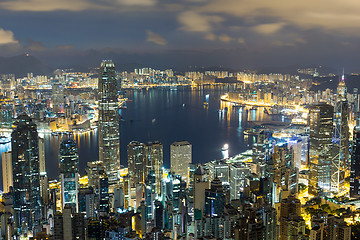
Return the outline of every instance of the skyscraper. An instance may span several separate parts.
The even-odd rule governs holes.
[[[244,163],[234,163],[230,165],[230,198],[231,200],[236,199],[240,199],[241,195],[244,191],[246,186],[246,179],[250,174],[250,170],[248,166]]]
[[[118,178],[118,171],[120,170],[119,137],[119,125],[118,102],[117,82],[114,63],[109,60],[104,60],[101,64],[99,74],[98,86],[99,114],[99,160],[104,162],[106,172],[109,179],[109,183],[115,183]]]
[[[59,159],[60,167],[61,189],[61,195],[62,205],[63,209],[67,204],[72,208],[74,212],[78,212],[78,205],[79,171],[78,166],[79,162],[76,144],[74,141],[69,139],[70,140],[63,140],[60,145],[60,150]]]
[[[109,184],[107,175],[104,172],[100,174],[99,179],[99,188],[98,186],[99,192],[99,211],[101,211],[105,213],[108,213],[110,209],[109,206]]]
[[[280,240],[291,239],[302,239],[302,237],[305,233],[305,222],[301,215],[301,203],[299,199],[292,195],[287,198],[282,199],[281,203],[280,212]]]
[[[351,158],[351,164],[350,185],[350,197],[355,198],[359,198],[360,196],[360,131],[359,127],[355,127],[353,137],[353,144]]]
[[[12,160],[11,155],[12,155],[11,151],[6,152],[2,153],[2,167],[3,185],[3,192],[5,193],[9,192],[9,189],[12,185],[13,187],[13,179]]]
[[[31,118],[24,114],[20,114],[14,124],[15,127],[12,133],[12,163],[13,167],[14,209],[14,216],[17,233],[26,235],[28,231],[36,232],[37,227],[39,227],[41,223],[41,206],[40,183],[39,151],[38,146],[38,136],[36,124],[32,122]]]
[[[179,142],[174,142],[170,147],[170,149],[171,171],[178,175],[180,175],[184,181],[188,182],[188,177],[189,165],[192,161],[192,145],[187,141],[181,141]]]
[[[337,88],[337,96],[335,108],[334,123],[335,127],[334,132],[333,142],[335,143],[335,153],[333,158],[332,163],[333,168],[337,168],[337,170],[332,171],[331,180],[331,190],[337,193],[341,191],[344,186],[344,181],[346,173],[348,173],[350,169],[349,152],[349,128],[348,124],[349,108],[347,98],[347,87],[346,89],[344,74],[343,74],[341,79]]]
[[[152,175],[154,176],[155,180],[155,192],[159,194],[160,196],[161,190],[161,183],[163,172],[162,167],[163,169],[163,146],[161,142],[156,141],[154,142],[150,142],[146,144],[145,145],[145,153],[147,169],[147,175],[151,174]]]
[[[331,190],[331,179],[332,174],[336,174],[337,170],[336,168],[332,167],[332,150],[333,122],[333,107],[330,105],[324,103],[322,104],[312,105],[310,109],[309,118],[310,129],[309,150],[309,193],[315,195],[320,191],[324,192],[325,194],[329,194]]]
[[[58,83],[56,83],[52,85],[52,96],[53,108],[53,112],[57,113],[59,112],[63,112],[64,110],[64,86]]]
[[[145,145],[142,143],[135,141],[133,141],[128,144],[127,152],[128,154],[128,169],[130,177],[131,185],[131,187],[133,187],[140,183],[144,183],[146,176],[145,154]]]

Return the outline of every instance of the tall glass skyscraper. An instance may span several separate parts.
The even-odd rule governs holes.
[[[67,205],[71,207],[74,212],[78,212],[78,202],[79,168],[78,170],[79,160],[75,141],[68,139],[70,140],[63,140],[60,145],[59,163],[60,165],[61,189],[61,194],[62,206],[63,208]]]
[[[161,142],[156,141],[154,142],[150,142],[145,145],[145,150],[146,166],[147,170],[146,171],[147,175],[153,175],[155,180],[155,189],[153,189],[156,193],[160,195],[161,191],[161,183],[163,176],[163,146]]]
[[[144,183],[147,176],[146,175],[145,148],[145,144],[135,141],[133,141],[128,144],[127,148],[128,160],[128,170],[130,177],[131,182],[131,186],[134,187],[139,183],[143,184]]]
[[[119,123],[117,81],[114,63],[109,60],[104,60],[101,64],[99,74],[98,84],[99,116],[99,160],[104,162],[106,172],[109,180],[109,184],[117,182],[118,178],[118,173],[120,169],[119,136]]]
[[[146,144],[135,141],[133,141],[128,144],[127,153],[128,151],[128,168],[132,186],[135,187],[138,183],[145,184],[147,180],[149,185],[151,185],[151,192],[160,195],[161,191],[161,182],[163,175],[163,146],[159,141],[145,143]]]
[[[360,196],[360,145],[360,129],[359,127],[355,127],[353,135],[353,144],[351,156],[351,164],[350,185],[350,197],[355,198],[359,198]]]
[[[344,74],[341,79],[337,88],[337,96],[335,108],[334,123],[335,124],[333,141],[335,144],[335,152],[332,163],[332,167],[337,168],[337,171],[333,171],[331,178],[332,184],[332,191],[337,193],[342,191],[344,186],[344,182],[346,173],[349,173],[350,168],[349,151],[349,127],[348,123],[349,111],[349,107],[347,99],[347,87],[346,89]]]
[[[13,197],[14,211],[14,215],[16,230],[18,234],[26,235],[30,232],[36,233],[41,227],[41,205],[40,182],[39,152],[37,127],[30,117],[25,114],[20,114],[14,124],[15,127],[12,133],[12,156],[13,178],[13,185],[14,193]]]
[[[309,148],[309,193],[315,195],[321,192],[326,195],[330,194],[331,190],[331,178],[333,171],[337,172],[332,166],[332,148],[333,126],[333,115],[334,109],[331,105],[325,104],[319,104],[311,106],[309,116],[310,131]]]

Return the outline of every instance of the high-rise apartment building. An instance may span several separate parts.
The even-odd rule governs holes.
[[[178,175],[180,175],[184,181],[189,182],[188,179],[189,165],[192,161],[192,145],[187,141],[180,141],[178,142],[174,142],[170,147],[170,149],[171,171]]]
[[[240,199],[243,192],[244,192],[246,185],[246,179],[250,174],[250,170],[248,166],[244,163],[234,163],[230,165],[230,199],[232,200],[236,199]]]
[[[60,145],[60,152],[59,157],[60,169],[61,187],[61,191],[62,209],[67,205],[71,207],[75,213],[78,211],[78,200],[79,178],[79,160],[75,141],[68,139],[70,140],[63,140]]]
[[[301,215],[301,201],[294,196],[291,195],[286,198],[282,199],[281,203],[280,214],[280,240],[291,239],[302,239],[301,236],[305,235],[305,222]]]
[[[14,194],[13,198],[14,206],[14,216],[17,233],[26,235],[28,231],[33,231],[35,234],[37,230],[41,231],[42,230],[37,228],[41,225],[41,206],[40,183],[39,152],[37,127],[30,117],[25,114],[20,114],[14,123],[15,127],[12,133],[12,155],[13,177],[13,182]]]
[[[9,189],[12,185],[13,187],[13,179],[12,160],[12,155],[11,151],[6,152],[2,153],[2,168],[3,186],[3,192],[5,193],[9,192]]]
[[[101,64],[99,73],[98,88],[99,114],[99,160],[104,162],[106,172],[108,176],[110,184],[117,182],[118,177],[118,173],[120,169],[119,128],[119,123],[117,81],[114,63],[109,60],[104,60]]]
[[[337,169],[332,167],[332,147],[333,125],[333,106],[324,103],[324,104],[311,105],[309,116],[310,131],[309,146],[309,193],[315,195],[322,191],[325,194],[330,194],[331,190],[331,179],[332,174],[336,174]]]
[[[44,138],[39,137],[39,163],[40,173],[44,175],[45,174],[46,176],[45,154],[45,147]]]

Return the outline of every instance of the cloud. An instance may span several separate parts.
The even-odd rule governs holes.
[[[58,45],[57,44],[56,49],[63,50],[68,50],[73,49],[76,47],[72,45]]]
[[[78,0],[74,1],[70,0],[13,0],[11,1],[6,1],[0,2],[0,7],[6,10],[15,11],[36,11],[40,12],[53,11],[61,10],[72,11],[81,11],[91,9],[102,9],[101,5],[94,4],[89,1],[83,0]]]
[[[268,24],[261,24],[253,27],[253,30],[258,33],[261,34],[270,35],[268,34],[273,34],[277,32],[283,28],[284,24],[285,23],[270,23]]]
[[[0,2],[0,9],[3,9],[13,11],[30,11],[39,12],[62,11],[73,11],[71,12],[90,10],[105,10],[112,11],[141,10],[128,8],[124,9],[121,7],[148,7],[155,6],[158,2],[158,0],[93,0],[34,0],[6,0]]]
[[[233,41],[233,38],[225,34],[223,34],[219,36],[219,40],[223,42],[227,42],[226,43]]]
[[[34,41],[30,39],[28,39],[27,42],[27,46],[24,46],[29,50],[33,51],[37,51],[37,52],[46,50],[46,48],[43,43],[38,41]]]
[[[211,33],[207,34],[206,34],[204,38],[207,40],[213,41],[217,39],[215,38],[217,38],[215,34]]]
[[[306,29],[320,28],[326,30],[334,30],[348,33],[350,35],[359,35],[359,31],[353,31],[360,27],[360,1],[348,0],[339,1],[337,0],[319,0],[315,1],[311,0],[293,1],[274,0],[270,1],[266,0],[259,0],[255,1],[251,0],[211,0],[198,8],[197,11],[206,14],[215,14],[225,16],[236,17],[247,20],[255,21],[266,18],[277,19],[287,25],[291,25]],[[269,32],[271,29],[267,28]]]
[[[149,30],[147,32],[147,37],[146,41],[149,42],[156,43],[154,44],[161,45],[166,45],[167,43],[167,41],[161,36],[160,35]]]
[[[194,11],[187,11],[180,13],[178,17],[178,20],[182,26],[181,29],[185,31],[194,32],[211,32],[213,25],[219,23],[223,21],[223,18],[213,15],[204,15]]]
[[[18,42],[19,41],[15,39],[13,32],[9,30],[5,30],[1,28],[0,29],[0,45],[11,44],[17,44]]]
[[[157,4],[159,2],[156,0],[117,0],[117,4],[118,3],[122,5],[131,6],[153,6]]]
[[[237,40],[237,42],[241,44],[245,44],[246,43],[244,38],[239,37]]]

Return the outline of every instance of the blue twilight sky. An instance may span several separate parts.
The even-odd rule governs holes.
[[[50,65],[78,64],[89,65],[97,63],[99,59],[110,57],[122,62],[158,66],[181,67],[191,65],[220,65],[238,68],[258,68],[287,65],[326,65],[339,69],[343,67],[352,71],[360,71],[360,0],[304,0],[300,1],[270,0],[0,0],[0,56],[11,56],[27,52],[45,61]]]

